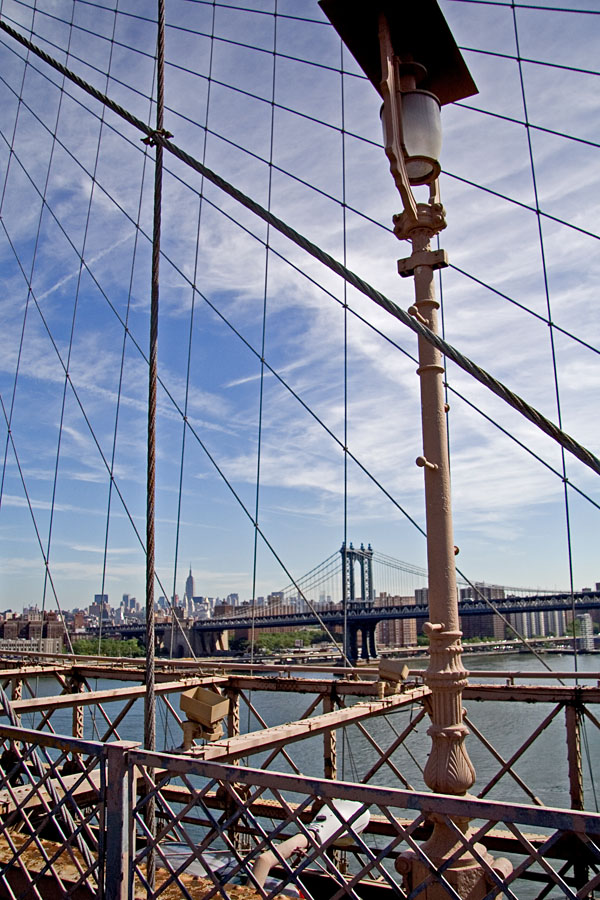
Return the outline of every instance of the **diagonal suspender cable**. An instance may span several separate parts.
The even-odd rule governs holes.
[[[562,479],[563,475],[535,452],[482,410],[454,387],[448,384],[448,390],[468,405],[511,440],[532,456],[554,474]],[[416,363],[416,360],[408,351],[350,306],[348,306],[348,312],[377,334],[384,340]],[[280,252],[271,247],[271,252],[276,255],[284,262],[322,291],[329,297],[342,306],[343,302],[333,293],[317,281]],[[113,307],[89,267],[89,263],[86,263],[86,268],[89,274],[125,330],[125,334],[131,340],[146,363],[148,359],[135,339],[131,332],[127,331],[127,322],[121,319],[119,315]],[[548,322],[545,318],[524,307],[516,301],[455,266],[453,266],[457,271],[496,293],[543,321]],[[205,296],[198,292],[202,298],[220,318],[226,326],[233,330],[237,337],[244,340],[242,336],[223,313]],[[270,369],[271,373],[278,379],[284,388],[290,392],[322,426],[323,422],[305,405],[301,399],[278,373],[275,369]],[[593,506],[600,509],[600,505],[595,501],[584,491],[579,488],[573,481],[569,480],[568,487],[577,493]],[[197,291],[192,280],[163,252],[163,256],[170,261],[172,265],[185,281],[189,282],[193,292]],[[600,351],[553,323],[554,327],[562,333],[596,352]],[[107,190],[98,181],[98,186],[102,189],[109,200],[117,206],[119,210],[127,216],[127,214]],[[76,160],[65,145],[57,139],[57,143],[80,165],[85,173],[91,178],[91,173]],[[141,233],[150,241],[150,237],[140,228],[139,221],[129,218],[136,230],[136,234]],[[348,450],[350,456],[374,482],[378,487],[383,488]],[[390,496],[386,494],[398,508],[418,529],[422,531],[410,516]],[[256,240],[262,243],[259,237],[240,223],[235,223]],[[185,631],[181,630],[182,636],[188,647],[190,655],[194,655],[189,643],[186,639]],[[176,403],[173,403],[179,413],[185,418],[185,411],[178,408]],[[234,221],[224,210],[220,209],[221,214]],[[24,104],[31,114],[35,116],[35,112],[26,104]],[[258,351],[254,350],[251,345],[247,344],[248,348],[254,353],[258,355]],[[204,198],[204,202],[214,206],[209,199]],[[174,178],[181,181],[175,173],[171,172]],[[16,156],[19,165],[23,166],[22,161]],[[107,127],[115,131],[114,127],[107,123]],[[174,402],[168,391],[166,392],[170,400]],[[159,378],[162,387],[166,390],[165,386]],[[172,602],[167,598],[170,607]],[[89,108],[81,104],[85,110]],[[0,75],[0,80],[4,81]]]
[[[261,344],[259,362],[259,388],[258,395],[256,468],[254,521],[257,527],[259,522],[260,506],[261,470],[263,443],[263,427],[265,380],[265,361],[267,310],[269,292],[270,236],[270,226],[267,222],[264,249],[263,299],[262,307]],[[276,94],[277,74],[278,2],[275,0],[272,33],[273,44],[272,59],[270,103],[267,209],[271,207],[273,187],[273,166],[275,122],[275,108],[274,103]],[[255,648],[258,557],[258,528],[254,527],[253,541],[251,600],[250,659],[251,667],[254,662]],[[247,727],[250,731],[250,707],[248,707]],[[255,671],[251,668],[250,673]]]
[[[450,264],[450,268],[489,290],[538,320],[551,324],[554,330],[561,333],[595,353],[600,355],[600,350],[555,322],[549,323],[547,318],[454,264]],[[566,227],[597,239],[598,236],[556,216],[552,216],[542,210],[516,200],[500,192],[492,191],[488,188],[460,178],[451,172],[445,171],[444,175],[464,182],[478,189],[493,194],[506,201]],[[272,168],[289,178],[332,201],[342,205],[334,195],[311,183],[273,162]],[[269,166],[268,161],[260,155],[214,130],[203,126],[205,138],[210,135],[261,162]],[[323,120],[309,116],[285,105],[274,103],[275,108],[308,119],[333,130],[340,130],[335,126]],[[389,227],[347,203],[343,204],[348,211],[388,233]],[[261,102],[269,102],[259,95],[211,77],[210,83],[225,87]],[[599,148],[599,144],[527,123],[530,130],[538,130],[554,134],[563,138],[584,143]],[[473,107],[465,107],[482,114],[495,116],[524,126],[526,122]],[[380,147],[381,145],[351,131],[345,128],[344,135]],[[197,123],[174,108],[165,105],[165,111],[169,111],[174,116],[196,125]],[[171,66],[203,79],[208,77],[171,62]],[[114,77],[115,84],[127,87],[145,99],[149,99],[142,91],[135,91],[133,87]],[[71,99],[93,115],[96,114],[70,94]],[[90,63],[72,53],[70,57],[90,67]],[[34,69],[44,77],[48,78],[40,69]],[[0,77],[5,86],[12,90],[5,80]],[[95,71],[102,72],[97,67],[91,66]],[[124,140],[128,140],[123,134],[118,132]],[[21,103],[21,97],[15,93]],[[455,104],[459,106],[466,106],[463,104]],[[176,179],[178,176],[171,172]],[[166,166],[164,171],[169,171]],[[303,272],[304,277],[309,277]]]
[[[552,325],[552,314],[544,238],[541,219],[538,211],[536,216],[548,322],[556,407],[558,423],[562,429],[562,415],[554,332]],[[515,4],[513,0],[511,9],[522,102],[526,130],[529,160],[536,210],[539,210],[539,198],[533,148],[529,123],[528,108],[525,87]],[[575,624],[575,605],[572,542],[567,470],[564,448],[561,448],[561,460],[564,500],[566,540],[572,615]],[[577,671],[578,665],[577,640],[574,627],[573,640],[574,666]]]
[[[189,403],[193,340],[193,330],[195,318],[196,302],[196,291],[194,286],[197,280],[199,267],[200,247],[200,239],[204,206],[203,187],[202,182],[198,194],[198,210],[196,222],[196,236],[193,277],[191,287],[191,299],[186,372],[185,394],[183,410],[177,516],[174,553],[172,605],[175,605],[177,573],[181,527],[181,514],[183,495],[185,452],[188,429],[188,407]],[[207,85],[206,108],[203,129],[204,133],[202,153],[203,163],[206,158],[208,137],[209,131],[208,126],[211,101],[212,76],[214,51],[214,42],[211,38],[210,46]],[[181,629],[181,634],[188,644],[191,654],[195,659],[195,654],[192,649],[184,629],[180,625],[179,620],[173,610],[169,652],[169,656],[173,657],[173,646],[176,622]],[[213,5],[211,20],[211,34],[215,33],[215,8]]]
[[[343,289],[343,392],[344,418],[343,455],[343,544],[342,548],[343,564],[342,571],[343,645],[344,655],[348,658],[349,650],[348,604],[348,564],[353,565],[348,555],[349,538],[348,533],[348,307],[347,284],[344,280]],[[340,38],[340,89],[341,111],[341,158],[342,180],[342,214],[343,258],[344,266],[347,260],[347,225],[346,196],[346,180],[345,87],[343,66],[344,54],[344,44]],[[344,776],[346,754],[347,732],[344,728],[342,748],[342,779]]]
[[[421,336],[470,375],[490,390],[597,474],[600,474],[600,459],[485,370],[412,317],[403,309],[355,273],[245,194],[183,150],[163,135],[154,130],[24,37],[0,19],[0,28],[96,99],[155,142],[158,148],[166,149],[182,162],[199,173],[242,205],[295,243],[417,334]]]

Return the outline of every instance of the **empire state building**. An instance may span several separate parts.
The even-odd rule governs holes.
[[[191,565],[190,566],[189,574],[186,580],[185,588],[185,592],[184,597],[191,601],[194,595],[194,579],[192,574]]]

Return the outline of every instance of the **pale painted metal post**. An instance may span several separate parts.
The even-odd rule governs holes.
[[[128,778],[128,751],[139,747],[138,743],[127,741],[115,741],[106,745],[106,786],[105,809],[105,888],[104,895],[107,900],[129,900],[130,862],[134,844],[133,837],[132,811],[135,798],[135,778]]]
[[[464,744],[468,731],[463,721],[462,693],[469,676],[463,665],[456,579],[452,516],[443,360],[440,351],[419,335],[419,365],[417,372],[420,378],[423,453],[415,462],[424,469],[427,539],[429,620],[423,627],[430,640],[430,657],[424,680],[431,689],[428,706],[431,722],[428,732],[432,742],[424,773],[425,784],[434,792],[464,796],[475,782],[475,771]],[[412,242],[412,256],[397,263],[401,276],[414,275],[415,302],[408,312],[437,335],[439,303],[435,297],[434,270],[448,265],[444,250],[431,251],[430,240],[445,227],[445,209],[432,197],[429,203],[417,203],[417,217],[405,212],[394,218],[396,236]],[[433,815],[433,832],[421,849],[437,868],[455,853],[458,858],[444,870],[444,877],[461,897],[477,900],[488,892],[488,879],[484,869],[470,851],[465,851],[461,842],[443,816]],[[396,867],[404,876],[409,890],[429,878],[429,869],[410,851],[397,858]],[[494,860],[481,844],[475,844],[476,851],[489,867],[506,876],[511,870],[511,864],[505,859]],[[435,881],[422,890],[428,900],[445,900],[449,893],[441,883]],[[453,823],[466,837],[469,831],[469,817],[452,817]]]
[[[337,780],[337,736],[335,728],[330,728],[325,731],[323,736],[324,746],[324,777],[331,780]],[[327,852],[328,857],[332,860],[339,872],[347,872],[347,858],[344,852],[336,848],[331,847]],[[323,712],[326,714],[334,711],[336,707],[335,698],[332,693],[323,697]]]

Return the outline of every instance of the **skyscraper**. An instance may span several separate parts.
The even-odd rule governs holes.
[[[194,593],[194,581],[192,573],[191,564],[190,565],[189,574],[186,580],[185,591],[184,597],[190,601],[193,599]]]

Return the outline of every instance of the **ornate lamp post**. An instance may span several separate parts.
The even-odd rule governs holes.
[[[445,212],[439,200],[438,180],[441,143],[440,106],[478,92],[436,0],[320,0],[320,5],[383,99],[382,116],[385,149],[394,180],[402,200],[403,211],[394,217],[395,236],[412,244],[412,256],[398,261],[399,275],[415,279],[415,303],[408,311],[436,334],[438,306],[434,288],[434,270],[448,265],[444,250],[431,250],[430,240],[446,227]],[[475,782],[475,772],[464,745],[467,729],[463,723],[462,692],[469,674],[462,665],[452,524],[450,480],[441,352],[419,336],[419,369],[421,393],[423,453],[415,462],[424,469],[426,507],[430,621],[424,626],[430,642],[430,660],[425,679],[430,688],[431,749],[424,771],[425,783],[435,792],[464,796]],[[470,852],[464,851],[454,828],[441,816],[422,850],[435,868],[444,865],[444,877],[461,896],[474,900],[487,894],[485,870]],[[429,868],[412,853],[404,853],[396,863],[410,890],[428,880]],[[448,896],[448,890],[437,881],[428,883],[421,891],[430,900]],[[511,869],[506,860],[493,861],[480,844],[476,849],[490,867],[505,875]],[[429,185],[429,202],[416,203],[411,186]],[[452,817],[453,824],[466,835],[469,820]]]

